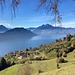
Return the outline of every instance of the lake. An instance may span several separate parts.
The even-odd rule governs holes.
[[[20,39],[16,40],[18,39],[10,40],[8,40],[0,41],[0,56],[3,56],[9,52],[12,52],[16,50],[24,50],[24,49],[32,47],[32,48],[37,47],[41,44],[48,44],[55,41],[57,39],[59,39],[66,36],[66,34],[51,34],[47,35],[39,35],[31,38],[27,40],[23,39],[18,40]]]

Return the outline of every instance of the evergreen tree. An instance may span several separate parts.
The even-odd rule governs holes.
[[[5,59],[4,58],[3,56],[1,59],[0,68],[0,70],[2,70],[6,68],[7,68],[7,64]]]

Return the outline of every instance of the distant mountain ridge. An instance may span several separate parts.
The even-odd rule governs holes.
[[[8,28],[4,27],[6,26],[0,25],[0,33],[2,33],[8,31]]]
[[[22,28],[13,28],[15,29],[11,29],[7,31],[4,33],[0,33],[0,41],[7,40],[11,40],[16,39],[14,40],[19,39],[19,40],[22,39],[27,39],[32,37],[36,35],[37,34],[35,34],[32,32],[26,29]]]
[[[5,32],[6,33],[19,33],[28,32],[26,33],[30,32],[32,33],[32,32],[26,29],[22,28],[13,28],[15,29],[11,29]]]
[[[27,30],[33,31],[38,30],[47,29],[51,29],[55,28],[51,25],[48,24],[44,25],[44,24],[40,26],[35,28],[33,27],[27,28]]]
[[[32,35],[30,34],[30,30],[33,35],[33,33],[38,34],[46,34],[59,33],[65,33],[66,34],[71,33],[75,34],[75,28],[66,28],[62,27],[64,28],[60,27],[55,27],[49,24],[44,24],[40,26],[35,28],[33,27],[27,28],[25,29],[21,27],[22,28],[14,28],[9,30],[9,29],[2,25],[0,25],[0,33],[6,32],[5,33],[5,34],[8,33],[15,34],[13,33],[19,34],[22,33],[20,34],[24,33],[25,32],[26,34],[27,35],[27,33],[29,34],[28,35]],[[26,32],[28,29],[29,33],[28,32],[27,32]],[[13,31],[12,32],[12,30],[13,30]],[[19,32],[20,33],[18,33],[18,32]],[[24,31],[24,32],[23,32],[23,31]]]
[[[67,33],[65,34],[71,33],[75,33],[75,28],[69,28],[59,27],[55,27],[49,24],[44,24],[38,27],[33,29],[32,32],[36,33],[37,34],[45,34],[58,33]],[[30,27],[29,30],[31,30]]]
[[[48,24],[44,25],[44,24],[41,26],[37,27],[37,29],[53,29],[54,27]]]

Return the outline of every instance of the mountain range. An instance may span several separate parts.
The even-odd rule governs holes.
[[[67,34],[70,33],[75,34],[75,28],[69,28],[59,27],[55,27],[51,25],[47,24],[43,24],[43,25],[36,28],[31,27],[33,28],[26,28],[29,30],[33,32],[33,33],[40,34],[44,34],[42,35],[46,34],[59,33],[63,33]]]
[[[67,28],[55,27],[51,25],[47,24],[45,25],[44,25],[34,28],[35,27],[30,28],[32,27],[25,29],[27,28],[22,28],[21,27],[19,28],[8,29],[7,27],[8,31],[7,29],[4,33],[0,33],[0,55],[5,54],[11,51],[18,50],[24,50],[22,49],[33,47],[31,48],[39,46],[41,44],[45,44],[53,42],[55,39],[61,38],[65,36],[65,34],[70,32],[73,33],[75,33],[75,28]],[[59,34],[60,32],[61,34]],[[62,34],[63,32],[64,34]]]
[[[55,27],[49,24],[43,24],[43,25],[41,25],[41,26],[34,28],[34,27],[27,28],[25,29],[25,28],[14,28],[14,29],[11,29],[10,30],[4,26],[3,25],[0,25],[0,32],[1,34],[0,35],[4,37],[5,34],[7,37],[10,36],[12,38],[14,36],[14,39],[16,37],[18,38],[18,37],[30,37],[30,36],[34,36],[35,34],[40,34],[41,35],[42,34],[42,35],[46,35],[46,34],[53,34],[53,33],[65,33],[65,34],[72,33],[72,34],[75,34],[75,28],[65,28],[63,27],[63,28],[62,27]],[[1,36],[0,39],[1,39]],[[2,32],[2,33],[1,32]],[[4,33],[3,33],[4,32]]]
[[[16,40],[25,39],[26,40],[36,35],[37,34],[35,34],[32,32],[26,29],[22,28],[13,28],[15,29],[11,29],[3,33],[0,33],[0,41],[9,40],[14,40],[12,39]]]

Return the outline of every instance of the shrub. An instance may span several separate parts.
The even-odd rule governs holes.
[[[61,57],[59,59],[59,63],[65,63],[69,61],[65,60],[63,60],[65,59]]]
[[[68,34],[66,38],[67,41],[70,41],[71,39],[71,34]]]
[[[60,57],[62,57],[62,53],[64,52],[60,51],[59,54]]]
[[[68,53],[69,52],[68,49],[65,49],[64,52]]]
[[[33,59],[36,60],[41,60],[41,57],[37,56],[34,56]]]
[[[59,56],[59,52],[57,52],[57,58],[61,57]]]
[[[67,53],[65,52],[64,51],[62,56],[64,57],[67,57]]]
[[[75,48],[75,43],[74,41],[71,45],[72,48]]]
[[[41,60],[47,60],[48,59],[44,54],[41,58]]]
[[[59,53],[59,49],[55,49],[57,53],[58,51]]]
[[[39,68],[38,73],[42,73],[44,72],[40,69]]]
[[[41,57],[36,57],[36,60],[41,60]]]
[[[21,60],[17,60],[16,59],[15,64],[22,64],[26,62],[26,60],[24,59],[19,59]]]
[[[26,75],[32,75],[32,69],[30,65],[28,64],[26,64],[25,68],[24,66],[23,74]]]
[[[70,52],[71,52],[75,49],[72,47],[68,47],[67,49],[67,53]]]

